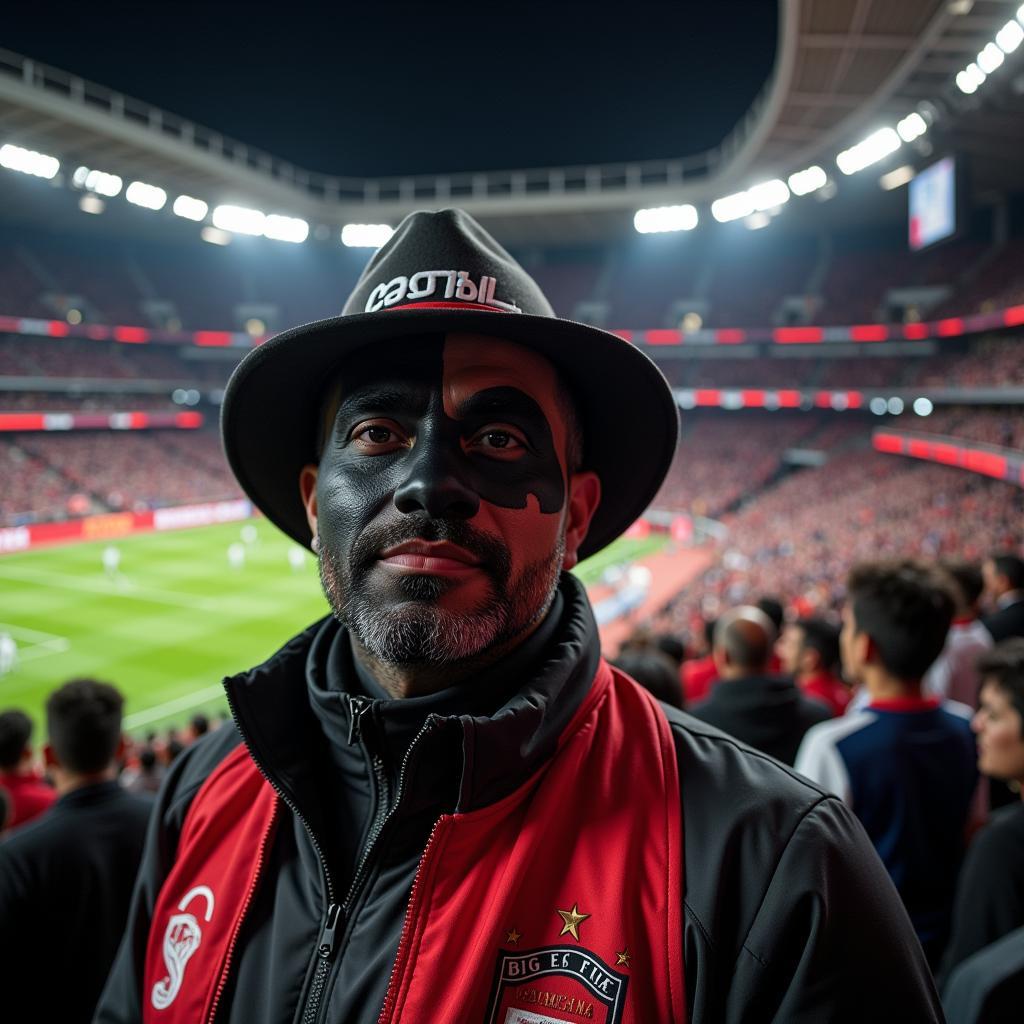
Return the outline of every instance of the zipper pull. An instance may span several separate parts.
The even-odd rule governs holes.
[[[327,918],[321,934],[318,949],[318,955],[323,959],[329,959],[333,953],[337,926],[339,922],[341,907],[337,904],[331,904],[328,908]]]
[[[369,709],[372,703],[369,698],[357,696],[349,697],[350,705],[350,722],[348,738],[349,746],[359,741],[361,733],[361,718]]]

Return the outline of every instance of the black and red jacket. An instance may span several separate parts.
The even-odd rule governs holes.
[[[406,701],[368,700],[344,664],[345,633],[331,620],[316,624],[255,670],[225,682],[240,733],[222,729],[178,759],[159,797],[126,935],[95,1019],[102,1024],[131,1021],[361,1022],[656,1021],[940,1021],[942,1017],[926,965],[898,896],[857,821],[841,803],[785,767],[679,712],[666,710],[600,660],[596,627],[581,586],[567,576],[540,650],[500,704],[480,714],[481,691]]]

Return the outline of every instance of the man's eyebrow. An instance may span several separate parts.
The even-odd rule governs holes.
[[[524,391],[510,386],[501,386],[486,389],[468,396],[459,402],[454,411],[457,418],[462,419],[471,416],[492,416],[496,414],[519,414],[548,423],[548,418],[538,402]]]
[[[406,411],[423,405],[423,396],[418,390],[410,389],[382,387],[367,387],[342,397],[338,407],[338,414],[352,415],[367,412],[384,412],[392,410]]]

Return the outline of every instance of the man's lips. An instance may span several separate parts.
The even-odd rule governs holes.
[[[447,542],[434,542],[413,540],[385,549],[378,557],[379,561],[395,568],[432,573],[453,573],[470,571],[479,567],[479,559],[464,549]]]

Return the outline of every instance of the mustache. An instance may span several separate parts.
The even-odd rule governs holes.
[[[372,527],[363,532],[352,547],[350,562],[353,575],[357,576],[369,570],[384,550],[408,541],[446,542],[459,546],[477,558],[482,569],[497,580],[508,579],[511,571],[511,559],[507,547],[497,538],[473,527],[461,520],[424,518],[419,520],[405,518],[401,521]]]

